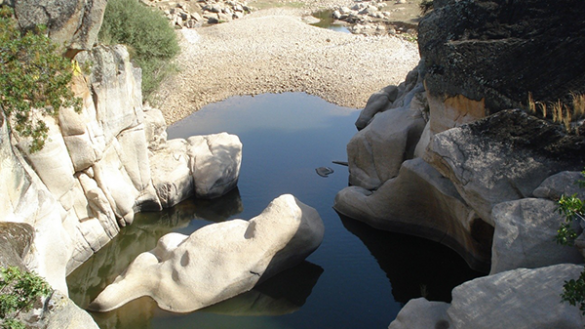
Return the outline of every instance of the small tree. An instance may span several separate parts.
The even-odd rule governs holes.
[[[584,200],[580,199],[575,193],[571,196],[562,196],[558,202],[558,210],[565,218],[565,222],[559,227],[556,239],[558,244],[573,246],[578,234],[572,227],[574,221],[580,222],[585,220],[585,205]],[[572,279],[565,282],[561,296],[562,300],[569,303],[574,306],[578,305],[581,311],[585,316],[585,271],[583,271],[578,279]],[[585,188],[585,180],[580,180],[576,182],[580,187]],[[585,177],[585,170],[580,173]]]
[[[8,267],[0,270],[2,278],[0,280],[0,317],[2,320],[1,329],[24,329],[26,326],[15,318],[23,311],[29,311],[38,297],[47,297],[52,291],[50,285],[42,278],[33,272],[22,272],[16,267]]]
[[[43,120],[44,115],[56,116],[62,106],[68,107],[73,106],[78,113],[81,109],[81,100],[75,97],[69,86],[73,73],[71,62],[64,57],[56,53],[57,46],[46,36],[46,30],[45,26],[39,26],[33,30],[24,32],[19,29],[11,8],[3,5],[0,9],[0,109],[7,118],[13,118],[15,123],[13,129],[23,136],[32,138],[30,152],[36,152],[43,148],[48,132],[48,128]]]

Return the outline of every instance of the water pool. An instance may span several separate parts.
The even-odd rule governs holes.
[[[249,219],[257,215],[275,198],[284,193],[291,193],[303,202],[317,209],[325,225],[324,242],[304,263],[277,276],[248,293],[209,308],[188,314],[173,314],[159,310],[150,298],[141,298],[109,313],[92,313],[101,328],[239,328],[386,328],[408,300],[422,296],[432,300],[450,301],[450,292],[453,287],[481,274],[471,270],[455,252],[439,244],[422,239],[375,230],[355,220],[341,217],[331,208],[336,192],[347,186],[348,168],[331,163],[336,160],[346,161],[346,145],[356,131],[354,124],[359,112],[354,109],[340,107],[303,93],[287,93],[236,97],[206,107],[168,128],[169,139],[222,132],[237,134],[243,143],[243,158],[238,189],[221,198],[213,200],[187,200],[176,206],[158,213],[137,213],[134,223],[125,229],[110,243],[68,277],[71,298],[83,308],[140,253],[152,249],[160,236],[172,231],[188,234],[209,223],[236,218]],[[319,176],[315,169],[323,166],[332,168],[334,172],[326,177]]]

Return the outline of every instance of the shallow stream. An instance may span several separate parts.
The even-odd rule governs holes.
[[[206,107],[168,128],[169,138],[184,138],[194,135],[227,132],[238,135],[243,144],[243,157],[238,189],[221,198],[209,201],[191,199],[163,212],[137,214],[134,223],[68,277],[70,297],[83,308],[141,253],[153,249],[159,237],[169,232],[190,233],[207,224],[236,218],[249,219],[257,215],[275,198],[284,193],[291,193],[303,202],[317,209],[325,225],[325,236],[322,245],[302,264],[280,274],[247,293],[206,309],[187,314],[173,314],[159,310],[150,298],[141,298],[109,313],[91,313],[101,328],[214,328],[238,329],[255,328],[386,328],[408,300],[426,295],[427,299],[450,301],[450,292],[453,287],[480,274],[471,270],[455,252],[437,243],[413,237],[378,231],[352,219],[342,218],[332,209],[334,195],[348,184],[348,167],[332,164],[334,160],[346,161],[346,145],[356,131],[354,124],[359,111],[330,104],[317,97],[301,93],[286,93],[236,97]],[[317,167],[329,167],[335,171],[327,177],[318,176]]]

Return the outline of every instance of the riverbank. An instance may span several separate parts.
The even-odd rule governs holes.
[[[155,98],[168,124],[172,124],[207,104],[219,101],[235,95],[255,95],[264,93],[303,92],[321,97],[329,102],[348,107],[360,108],[364,106],[371,93],[391,84],[399,84],[409,70],[417,65],[419,58],[417,44],[391,36],[369,37],[338,32],[312,26],[302,21],[307,10],[286,8],[272,8],[255,12],[238,20],[213,26],[178,30],[182,51],[176,61],[180,71],[176,75],[163,83]]]

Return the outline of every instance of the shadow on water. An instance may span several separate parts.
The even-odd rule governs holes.
[[[366,224],[339,214],[341,220],[345,228],[360,239],[377,261],[380,267],[384,271],[392,286],[392,294],[395,300],[403,305],[407,303],[410,299],[422,297],[432,301],[438,301],[451,302],[451,292],[452,288],[472,279],[485,275],[469,268],[467,264],[456,252],[441,244],[428,240],[411,236],[372,229]]]

